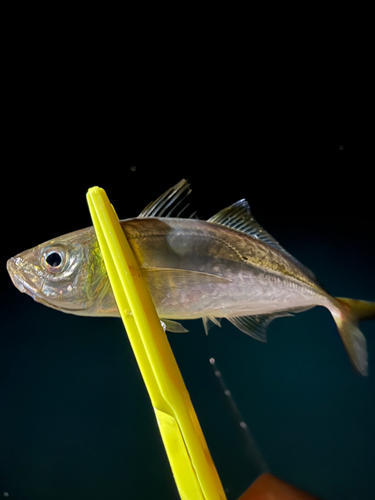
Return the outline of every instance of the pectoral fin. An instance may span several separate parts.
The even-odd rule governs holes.
[[[178,269],[160,268],[141,268],[141,272],[149,288],[151,295],[156,292],[159,294],[162,293],[168,294],[171,288],[202,286],[209,284],[230,283],[231,281],[225,278],[213,274],[202,272]]]

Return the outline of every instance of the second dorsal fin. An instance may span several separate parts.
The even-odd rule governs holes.
[[[224,225],[245,233],[271,246],[281,252],[296,264],[297,264],[302,271],[316,282],[316,276],[306,267],[302,264],[289,253],[264,229],[260,225],[255,219],[251,213],[248,202],[244,199],[242,199],[222,210],[210,218],[208,221]]]

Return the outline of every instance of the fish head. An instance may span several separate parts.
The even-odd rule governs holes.
[[[23,252],[8,260],[7,265],[8,272],[14,284],[21,292],[29,295],[37,302],[62,311],[80,315],[91,315],[90,311],[94,306],[105,284],[109,283],[97,240],[93,228],[87,228],[46,242]]]

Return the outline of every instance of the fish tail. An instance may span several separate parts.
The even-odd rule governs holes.
[[[368,375],[367,347],[366,340],[363,334],[358,327],[359,320],[375,319],[375,302],[371,302],[344,298],[336,298],[338,307],[332,313],[342,340],[349,357],[354,367],[363,375]]]

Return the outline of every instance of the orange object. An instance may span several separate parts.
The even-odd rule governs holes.
[[[269,473],[265,473],[258,477],[257,479],[243,495],[238,500],[317,500],[317,498],[309,494],[297,489],[281,480]]]

